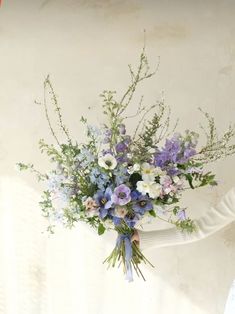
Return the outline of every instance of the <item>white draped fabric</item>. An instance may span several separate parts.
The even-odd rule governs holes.
[[[98,237],[95,233],[81,223],[74,230],[65,230],[57,228],[56,233],[50,237],[45,231],[45,221],[41,216],[38,204],[39,196],[34,190],[21,181],[5,177],[0,180],[0,266],[0,314],[9,314],[111,314],[143,313],[154,314],[179,314],[190,313],[201,314],[212,313],[190,300],[181,289],[175,290],[168,282],[147,267],[142,267],[147,278],[147,283],[137,279],[131,284],[124,280],[121,270],[112,269],[107,271],[102,262],[110,252],[115,238],[115,234],[108,234],[104,237]],[[226,310],[226,314],[235,313],[230,311]]]

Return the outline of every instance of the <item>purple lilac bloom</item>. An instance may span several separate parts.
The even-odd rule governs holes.
[[[127,150],[128,147],[127,146],[124,142],[118,142],[120,143],[116,144],[115,148],[117,153],[121,153]]]
[[[142,215],[147,211],[149,211],[153,209],[153,205],[150,199],[145,195],[141,195],[133,206],[133,208],[136,214],[137,213]]]
[[[112,191],[110,188],[106,188],[105,192],[101,191],[99,191],[95,194],[94,198],[99,207],[100,214],[100,218],[103,219],[107,216],[108,212],[108,211],[112,206],[113,202],[112,201]]]
[[[196,167],[191,167],[187,169],[186,168],[185,173],[199,173],[199,174],[203,172],[202,168]]]
[[[131,200],[131,194],[130,196],[131,191],[129,187],[128,187],[124,184],[122,184],[120,185],[114,189],[114,194],[113,192],[112,199],[113,203],[117,204],[118,205],[122,206],[130,202]]]
[[[117,127],[119,128],[119,132],[122,136],[123,135],[126,133],[126,129],[124,124],[121,124]]]
[[[167,171],[168,175],[172,176],[179,175],[181,172],[179,169],[174,166],[172,167],[168,167]]]
[[[131,143],[131,137],[128,135],[127,134],[124,138],[124,142],[127,146],[128,145]]]
[[[179,220],[183,221],[186,220],[186,213],[184,209],[182,210],[180,210],[177,214],[177,215],[179,219]]]
[[[112,135],[112,130],[108,129],[105,129],[104,135],[108,137],[111,137]]]
[[[121,156],[116,157],[117,162],[120,164],[127,162],[128,162],[129,158],[128,160],[127,156],[123,155],[119,155]]]
[[[195,148],[189,147],[185,149],[184,153],[184,157],[187,159],[188,159],[196,154],[196,150],[194,149]]]
[[[189,159],[190,158],[196,154],[195,146],[196,144],[191,141],[187,141],[187,144],[184,140],[179,134],[175,134],[171,140],[167,139],[165,145],[161,150],[157,150],[156,154],[155,155],[155,165],[159,167],[163,168],[170,164],[182,164],[186,163]]]
[[[175,139],[174,136],[171,140],[167,139],[165,145],[165,146],[162,150],[158,150],[155,155],[155,165],[162,168],[168,164],[169,163],[176,163],[177,161],[177,157],[180,152],[181,148],[180,141],[177,137]]]
[[[107,144],[110,143],[111,138],[112,134],[112,131],[109,129],[105,129],[104,133],[103,134],[103,144]]]

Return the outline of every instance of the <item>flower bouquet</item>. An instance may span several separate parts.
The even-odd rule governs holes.
[[[87,143],[79,143],[71,138],[68,130],[63,121],[60,107],[49,77],[44,81],[44,100],[41,104],[44,108],[47,121],[56,144],[49,145],[42,140],[39,141],[40,150],[48,155],[53,165],[53,169],[44,175],[31,164],[18,163],[20,170],[28,169],[35,173],[38,179],[45,182],[45,187],[40,204],[44,216],[48,218],[49,223],[48,230],[53,233],[56,223],[60,223],[67,227],[73,227],[78,221],[82,221],[96,229],[99,235],[110,229],[117,231],[117,240],[111,255],[104,261],[111,266],[122,265],[126,277],[130,282],[133,278],[133,270],[145,279],[140,269],[140,263],[150,263],[142,253],[138,244],[133,238],[136,228],[140,228],[144,222],[150,218],[164,220],[187,232],[193,232],[196,227],[193,221],[187,216],[185,208],[179,205],[182,193],[187,189],[193,189],[209,185],[216,186],[215,175],[210,172],[204,170],[206,164],[235,153],[235,145],[230,144],[235,132],[235,127],[230,125],[225,133],[219,136],[216,129],[214,119],[202,111],[208,123],[207,127],[203,127],[206,139],[205,144],[198,148],[198,134],[188,130],[181,134],[175,132],[176,124],[171,129],[170,118],[170,108],[160,101],[149,107],[143,105],[143,97],[140,101],[133,117],[140,117],[132,136],[127,134],[125,123],[130,117],[126,116],[126,110],[131,101],[139,83],[153,76],[155,72],[151,72],[144,48],[136,71],[130,66],[131,83],[122,97],[118,100],[114,91],[104,91],[101,95],[103,103],[104,124],[98,128],[90,125],[83,116],[80,121],[86,125]],[[61,142],[52,126],[45,95],[50,95],[51,101],[58,118],[58,124],[66,137],[67,142]]]

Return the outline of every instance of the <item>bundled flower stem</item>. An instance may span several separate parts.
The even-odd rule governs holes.
[[[150,265],[150,266],[154,267],[146,258],[141,251],[138,245],[135,241],[132,241],[132,236],[134,232],[132,229],[122,230],[117,228],[118,235],[115,248],[114,248],[109,257],[105,259],[104,263],[108,263],[110,268],[110,266],[115,267],[118,262],[119,265],[123,264],[123,271],[126,276],[126,278],[129,282],[133,280],[133,268],[138,276],[141,276],[145,281],[145,278],[138,265],[143,262]]]
[[[118,100],[115,91],[104,91],[101,95],[103,103],[104,124],[99,127],[89,125],[86,118],[82,117],[81,122],[85,125],[87,138],[86,143],[79,143],[71,138],[68,129],[63,121],[59,103],[49,77],[44,81],[44,95],[42,105],[55,144],[47,144],[42,138],[39,143],[39,147],[42,153],[46,153],[53,166],[51,170],[44,174],[37,170],[31,163],[26,164],[18,163],[20,170],[29,170],[41,181],[45,182],[45,186],[40,203],[43,215],[47,218],[49,223],[48,230],[53,233],[56,223],[70,228],[76,226],[80,220],[95,228],[100,236],[107,230],[112,229],[118,231],[118,238],[114,249],[110,256],[104,261],[114,268],[118,264],[123,266],[127,279],[131,282],[133,270],[144,279],[139,266],[142,262],[152,265],[142,253],[137,243],[132,241],[133,231],[151,219],[159,219],[169,222],[184,232],[193,232],[196,228],[194,222],[188,217],[186,208],[181,206],[180,202],[183,192],[188,189],[194,189],[208,185],[212,186],[216,185],[215,175],[209,171],[205,171],[205,165],[235,153],[235,144],[231,143],[235,135],[235,126],[230,124],[225,134],[219,135],[216,128],[214,119],[207,113],[203,113],[208,123],[208,127],[202,127],[206,137],[206,144],[199,146],[199,136],[196,132],[187,130],[183,133],[176,133],[177,120],[171,129],[170,109],[162,100],[153,105],[145,106],[143,97],[141,97],[137,110],[133,115],[127,116],[126,111],[134,96],[139,84],[154,75],[156,71],[151,72],[144,48],[136,70],[129,66],[131,81],[126,91]],[[52,105],[57,118],[57,124],[66,141],[61,140],[53,126],[48,105],[49,100]],[[125,123],[129,119],[139,117],[133,136],[128,134]]]

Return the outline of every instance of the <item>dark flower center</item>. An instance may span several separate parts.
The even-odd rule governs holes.
[[[106,159],[105,164],[110,167],[112,164],[113,163],[109,160],[107,160]]]
[[[139,204],[141,207],[145,207],[147,203],[147,201],[145,200],[141,200],[139,203]]]
[[[126,193],[122,192],[120,192],[118,196],[120,199],[124,199],[126,197]]]
[[[103,206],[104,205],[107,203],[107,199],[106,198],[102,198],[100,202]]]

